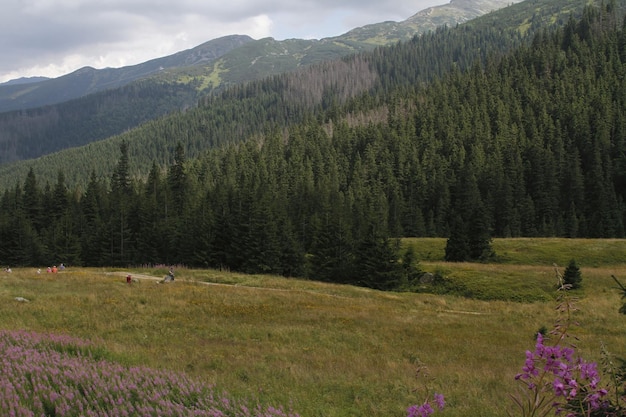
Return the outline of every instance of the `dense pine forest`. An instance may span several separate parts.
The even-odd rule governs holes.
[[[264,132],[252,140],[222,145],[194,158],[186,157],[187,142],[181,137],[173,160],[165,170],[155,161],[147,177],[133,177],[128,142],[122,140],[113,173],[105,180],[93,173],[83,192],[67,186],[64,171],[59,171],[56,179],[38,178],[32,169],[21,183],[5,191],[0,202],[0,262],[10,265],[44,265],[61,262],[89,266],[163,263],[308,277],[386,289],[398,288],[414,279],[418,266],[411,253],[398,253],[397,238],[407,236],[453,236],[457,246],[450,260],[480,259],[488,255],[475,240],[519,236],[624,237],[626,212],[626,22],[612,3],[598,8],[588,6],[580,20],[572,17],[561,29],[539,30],[529,44],[521,43],[512,53],[488,54],[427,82],[417,82],[376,95],[364,94],[340,103],[327,103],[326,111],[315,117],[303,111],[299,122],[286,129],[263,114]],[[367,76],[357,79],[366,91]],[[406,62],[397,68],[411,68]]]

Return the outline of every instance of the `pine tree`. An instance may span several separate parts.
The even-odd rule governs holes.
[[[397,241],[395,244],[389,239],[383,236],[378,235],[372,230],[358,245],[355,251],[353,282],[358,285],[381,290],[391,290],[397,288],[402,281],[403,273],[401,264],[398,262],[399,258],[397,250]]]
[[[130,259],[131,233],[129,226],[129,218],[131,206],[131,192],[132,194],[129,166],[128,145],[125,141],[120,144],[120,158],[111,179],[111,191],[110,195],[111,205],[109,223],[109,249],[107,258],[105,262],[116,265],[124,264],[128,263]]]
[[[85,265],[90,266],[97,266],[102,265],[102,258],[107,248],[107,238],[106,227],[104,218],[106,213],[109,209],[109,205],[105,188],[97,178],[95,172],[92,171],[87,188],[80,202],[82,215],[81,236],[81,258]]]
[[[571,289],[577,289],[581,287],[582,283],[582,274],[579,267],[573,258],[569,263],[563,275],[563,283]]]
[[[469,233],[465,222],[458,214],[453,221],[451,227],[451,233],[446,243],[445,250],[445,260],[451,262],[465,262],[470,260],[470,254]]]

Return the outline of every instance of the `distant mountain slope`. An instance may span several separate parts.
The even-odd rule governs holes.
[[[38,107],[62,102],[107,89],[121,87],[135,80],[151,76],[159,76],[160,71],[181,69],[173,72],[179,77],[196,76],[200,73],[207,83],[200,84],[212,88],[219,87],[222,81],[227,84],[259,78],[323,60],[331,59],[413,37],[442,25],[453,25],[467,21],[487,12],[521,0],[454,0],[449,4],[427,9],[402,22],[383,22],[355,29],[343,35],[318,40],[293,40],[277,41],[271,38],[255,41],[246,35],[231,35],[212,40],[189,50],[128,67],[97,69],[85,67],[64,76],[35,83],[10,83],[0,84],[0,112]],[[228,61],[238,66],[247,60],[248,66],[240,67],[226,65],[222,63],[210,64],[231,51],[235,52]],[[172,80],[171,72],[165,79]]]
[[[128,141],[134,175],[145,176],[154,161],[158,166],[166,166],[171,162],[176,142],[183,142],[188,158],[194,158],[213,147],[257,137],[269,127],[285,129],[306,119],[328,120],[337,118],[341,112],[349,111],[352,118],[363,112],[384,112],[384,104],[394,90],[426,84],[434,78],[443,76],[452,68],[462,72],[477,62],[502,55],[530,39],[534,32],[567,22],[569,16],[581,12],[587,0],[532,0],[519,3],[486,15],[454,28],[440,29],[426,36],[416,37],[409,41],[355,55],[350,58],[307,67],[295,72],[278,75],[264,80],[237,85],[207,97],[202,106],[150,122],[116,137],[20,163],[0,165],[0,189],[23,181],[29,169],[33,168],[39,177],[54,178],[59,170],[64,170],[68,185],[84,187],[92,170],[100,177],[109,177],[118,156],[120,140]],[[341,110],[342,104],[359,94],[364,94],[369,100],[362,101],[357,108]],[[618,0],[619,7],[624,7],[626,0]],[[363,108],[364,101],[370,103],[371,108]]]
[[[45,79],[39,82],[21,83],[10,82],[0,85],[0,112],[22,109],[33,108],[59,103],[81,97],[107,89],[116,88],[126,85],[133,81],[153,75],[166,69],[187,67],[206,63],[216,59],[235,48],[253,40],[250,36],[238,35],[232,35],[209,41],[192,49],[180,52],[173,55],[148,61],[140,64],[119,68],[107,68],[98,70],[90,67],[85,67],[66,75],[52,79]]]
[[[11,80],[4,83],[0,83],[0,87],[1,86],[20,85],[25,84],[35,83],[45,81],[51,79],[47,77],[23,77],[17,79]]]
[[[270,38],[255,40],[249,37],[236,35],[213,40],[192,49],[137,65],[122,68],[97,70],[92,68],[84,68],[62,77],[34,83],[12,83],[0,85],[0,159],[0,164],[33,158],[110,137],[168,113],[192,107],[202,95],[216,92],[233,85],[291,71],[310,65],[373,49],[381,45],[392,44],[400,40],[408,40],[441,24],[451,26],[507,4],[512,0],[456,0],[450,4],[428,9],[400,23],[386,22],[365,26],[336,37],[314,40],[291,39],[280,41]],[[2,113],[2,108],[21,110]],[[38,103],[47,106],[33,108]]]

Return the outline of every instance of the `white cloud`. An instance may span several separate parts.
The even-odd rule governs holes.
[[[68,73],[84,66],[92,66],[96,68],[131,65],[193,47],[212,39],[233,34],[246,34],[256,39],[271,36],[277,39],[296,38],[320,38],[339,35],[355,27],[387,20],[403,20],[423,9],[435,5],[448,3],[449,0],[386,0],[376,2],[371,0],[305,0],[297,2],[282,0],[228,0],[224,1],[202,0],[5,0],[0,17],[0,49],[3,55],[0,61],[0,82],[19,77],[40,75],[54,77]]]

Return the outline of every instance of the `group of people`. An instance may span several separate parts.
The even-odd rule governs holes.
[[[58,268],[56,265],[55,265],[51,267],[49,266],[46,271],[48,273],[56,273],[65,269],[65,267],[63,263],[62,262]],[[37,274],[39,274],[41,273],[41,269],[37,269]]]

